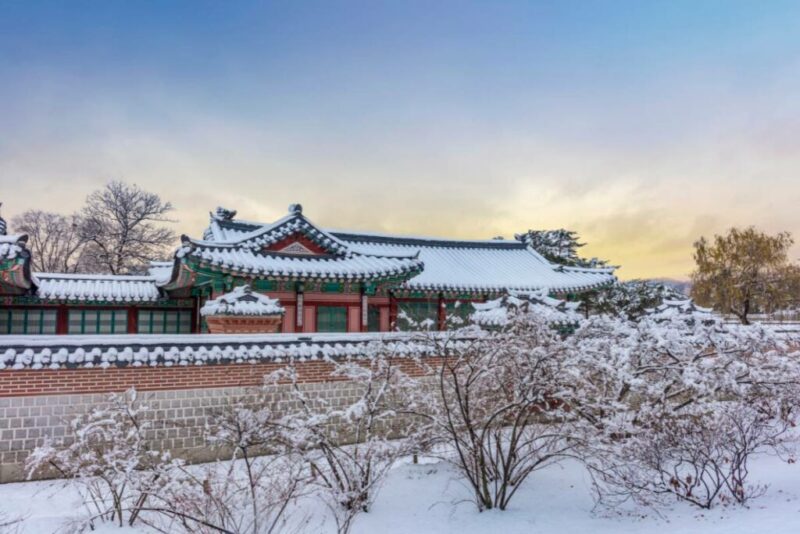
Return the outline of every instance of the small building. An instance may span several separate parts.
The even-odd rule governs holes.
[[[541,292],[563,299],[615,282],[612,268],[574,268],[552,264],[521,240],[457,240],[329,230],[317,226],[303,214],[301,205],[294,204],[284,218],[268,224],[237,219],[235,211],[217,208],[201,238],[183,236],[171,262],[152,262],[147,276],[37,273],[31,271],[31,256],[25,235],[7,235],[5,221],[0,220],[0,334],[189,334],[209,331],[201,308],[208,302],[247,284],[253,293],[274,299],[283,311],[278,329],[282,332],[348,332],[389,331],[404,327],[402,316],[442,329],[449,314],[465,314],[472,308],[459,303],[484,302],[509,292]]]

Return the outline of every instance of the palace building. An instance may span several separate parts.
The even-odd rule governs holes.
[[[200,239],[183,236],[171,262],[152,262],[147,276],[33,273],[26,235],[7,235],[5,222],[0,218],[0,334],[174,334],[207,332],[217,312],[234,314],[238,320],[225,321],[224,332],[235,332],[239,323],[246,333],[262,324],[249,318],[262,313],[271,316],[269,330],[287,333],[390,331],[403,326],[398,319],[403,313],[436,328],[443,328],[448,314],[465,314],[470,308],[459,303],[482,302],[510,292],[539,292],[563,299],[615,282],[613,268],[571,268],[552,264],[521,240],[454,240],[329,230],[318,227],[305,216],[300,205],[291,205],[287,216],[270,224],[237,219],[235,211],[219,208],[211,214],[209,226]]]

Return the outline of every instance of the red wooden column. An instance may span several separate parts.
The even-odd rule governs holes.
[[[127,310],[127,333],[134,334],[138,332],[138,315],[136,307],[131,306]]]
[[[56,321],[56,334],[61,335],[68,334],[68,310],[67,306],[62,304],[58,306],[57,310]]]

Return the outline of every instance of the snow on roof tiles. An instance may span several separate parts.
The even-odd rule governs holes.
[[[206,302],[199,312],[204,316],[225,315],[259,316],[280,315],[286,312],[277,300],[252,291],[249,285],[235,287],[232,292],[224,294],[212,300]]]
[[[397,261],[397,258],[418,258],[424,266],[421,272],[403,284],[406,289],[428,291],[500,292],[506,290],[534,291],[539,290],[564,292],[585,290],[614,282],[613,269],[591,269],[564,267],[552,264],[527,245],[515,240],[486,240],[474,241],[421,237],[404,237],[385,234],[324,230],[316,227],[298,211],[294,211],[272,225],[212,216],[211,225],[204,235],[213,241],[192,241],[199,251],[192,252],[218,265],[250,269],[246,272],[266,273],[259,264],[266,264],[269,260],[255,259],[267,257],[244,249],[256,246],[266,246],[299,231],[322,240],[333,253],[352,257],[375,258],[363,262]],[[294,276],[295,268],[300,268],[303,276],[315,277],[321,274],[308,263],[293,265],[299,258],[281,258],[288,276]],[[361,265],[355,270],[350,270],[346,268],[336,268],[337,275],[352,273],[365,267]],[[235,247],[236,251],[213,248],[215,244]],[[270,265],[271,270],[278,265]]]
[[[73,274],[34,273],[34,281],[38,287],[37,294],[40,298],[51,300],[72,301],[98,301],[120,303],[156,301],[160,296],[156,279],[150,276],[77,275]]]
[[[532,249],[521,242],[500,240],[484,241],[461,241],[429,238],[393,237],[382,235],[333,232],[335,236],[348,243],[354,251],[371,254],[397,255],[416,251],[426,267],[420,274],[404,283],[404,287],[415,290],[456,291],[501,291],[506,290],[535,291],[541,289],[560,292],[584,290],[610,283],[615,280],[612,269],[589,269],[562,267],[552,264]]]
[[[191,256],[217,267],[249,274],[283,278],[308,279],[355,280],[370,280],[412,274],[422,268],[422,262],[412,257],[386,257],[357,254],[343,256],[323,255],[289,255],[255,251],[251,249],[232,246],[218,246],[210,243],[205,245],[197,245],[183,249],[185,255]]]

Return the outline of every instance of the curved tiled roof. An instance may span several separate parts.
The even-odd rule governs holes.
[[[404,283],[403,287],[413,290],[438,291],[486,291],[491,292],[509,290],[529,291],[542,290],[559,292],[582,291],[614,282],[613,269],[597,269],[565,267],[552,264],[531,248],[521,242],[500,240],[463,241],[430,238],[402,237],[335,231],[331,234],[348,243],[354,251],[379,255],[395,255],[417,252],[426,267],[420,274]]]
[[[233,245],[219,245],[208,242],[193,242],[191,246],[184,247],[178,255],[184,257],[189,256],[215,267],[247,274],[293,279],[367,280],[371,280],[401,276],[410,276],[423,268],[423,262],[413,257],[392,257],[353,253],[341,256],[333,255],[294,255],[260,251]]]
[[[62,301],[98,301],[116,303],[147,302],[157,300],[160,296],[156,278],[148,276],[128,276],[34,273],[34,282],[38,287],[36,295],[43,299]]]

